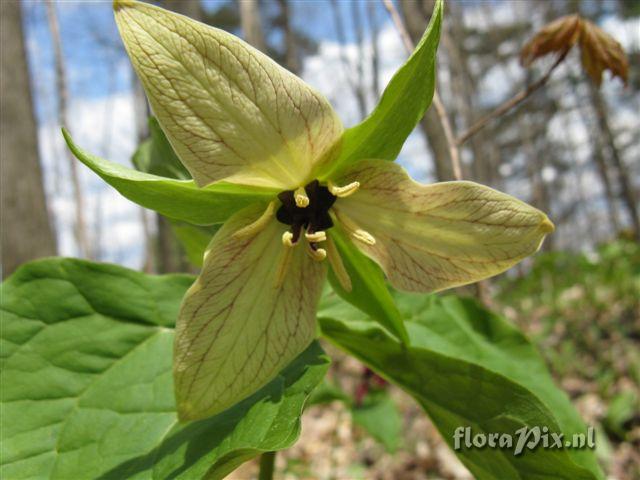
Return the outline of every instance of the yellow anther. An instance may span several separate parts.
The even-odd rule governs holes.
[[[350,234],[353,238],[357,240],[370,246],[377,244],[375,238],[368,232],[361,228],[352,220],[347,216],[334,207],[332,210],[335,217],[345,228]]]
[[[310,247],[306,250],[312,258],[317,261],[322,261],[327,257],[327,253],[325,249],[321,248],[314,249]]]
[[[310,202],[305,190],[303,187],[298,187],[294,192],[294,199],[297,207],[302,208],[304,208],[308,206]]]
[[[353,194],[357,191],[361,184],[357,181],[355,181],[343,187],[339,187],[328,181],[328,186],[330,193],[337,197],[343,198]]]
[[[352,233],[353,238],[354,238],[368,245],[372,246],[376,244],[376,240],[375,239],[371,234],[364,230],[360,229],[356,230]]]
[[[293,233],[289,231],[285,231],[282,236],[282,244],[288,247],[294,247],[296,243],[293,242]]]
[[[316,231],[318,232],[310,233],[305,233],[305,237],[307,241],[315,243],[319,242],[323,242],[327,240],[326,232],[322,231]]]

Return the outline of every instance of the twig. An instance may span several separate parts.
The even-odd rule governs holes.
[[[437,90],[434,90],[433,100],[433,104],[444,132],[448,147],[452,169],[455,180],[462,180],[462,174],[459,151],[447,113]],[[411,38],[392,0],[382,0],[385,7],[389,13],[403,41],[406,50],[411,54],[415,47]]]
[[[48,22],[54,50],[55,78],[58,97],[58,124],[70,128],[68,112],[68,92],[62,42],[55,4],[51,0],[45,3]],[[80,256],[87,258],[94,258],[90,250],[84,213],[85,206],[80,174],[78,167],[79,162],[71,155],[69,150],[65,148],[65,154],[70,164],[71,182],[75,206],[75,215],[74,232]]]
[[[480,119],[455,139],[458,146],[463,144],[471,137],[486,126],[489,122],[509,111],[524,101],[537,90],[546,84],[554,70],[558,67],[566,57],[570,49],[566,49],[560,54],[556,60],[544,75],[536,81],[529,85],[514,96],[504,102],[491,112]]]
[[[336,32],[339,44],[339,57],[342,65],[346,80],[356,99],[358,107],[360,119],[365,118],[367,113],[366,102],[364,97],[364,93],[362,89],[362,77],[361,72],[363,57],[360,53],[357,66],[358,74],[358,81],[354,81],[350,73],[351,67],[351,62],[344,47],[346,40],[345,30],[340,11],[340,6],[337,0],[331,0],[331,5],[333,13]],[[358,39],[358,48],[361,49],[361,39]],[[356,9],[358,5],[354,3]]]
[[[463,179],[458,148],[446,110],[437,91],[434,91],[433,103],[441,123],[445,136],[448,145],[453,174],[455,179],[459,181]]]
[[[414,45],[412,40],[407,30],[404,25],[403,21],[400,16],[392,1],[393,0],[382,0],[384,5],[386,9],[390,15],[394,24],[399,32],[405,47],[410,54],[414,49]]]
[[[444,132],[449,151],[453,174],[455,179],[459,181],[463,179],[460,161],[458,146],[445,108],[437,91],[434,90],[433,104]],[[414,50],[414,45],[401,17],[391,0],[382,0],[385,7],[389,13],[399,33],[408,52],[410,53]],[[487,284],[483,281],[475,282],[476,295],[484,305],[491,306],[491,301]]]

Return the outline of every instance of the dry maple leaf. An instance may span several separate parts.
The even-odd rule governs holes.
[[[528,66],[538,58],[554,52],[563,52],[571,48],[578,40],[580,36],[580,25],[581,23],[579,15],[564,16],[544,26],[523,48],[521,52],[521,62],[524,67]]]
[[[628,61],[623,48],[613,37],[591,22],[575,14],[562,17],[543,27],[523,48],[521,52],[521,62],[524,67],[528,66],[539,58],[555,52],[563,55],[576,44],[580,44],[582,65],[586,72],[595,84],[600,86],[604,70],[610,70],[613,76],[619,76],[626,85],[628,77]]]
[[[613,76],[617,76],[623,80],[626,86],[628,78],[628,61],[623,48],[614,38],[594,24],[581,18],[581,32],[580,36],[581,56],[582,64],[586,72],[595,83],[600,86],[604,70],[609,69]]]

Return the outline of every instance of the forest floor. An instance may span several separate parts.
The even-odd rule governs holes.
[[[569,396],[587,424],[596,427],[596,452],[609,480],[635,480],[640,478],[640,414],[638,394],[640,373],[640,247],[630,242],[614,242],[589,255],[557,253],[542,254],[528,267],[526,276],[502,279],[493,283],[493,309],[521,328],[538,347],[557,383]],[[384,385],[399,415],[398,439],[385,447],[371,436],[354,417],[348,403],[341,400],[310,406],[303,416],[301,437],[293,447],[276,457],[276,478],[290,480],[354,480],[358,479],[393,480],[445,479],[460,480],[473,478],[448,447],[434,426],[411,397],[395,387]],[[341,390],[357,397],[363,377],[370,374],[362,364],[331,346],[325,346],[333,361],[329,377],[340,384]],[[257,462],[249,462],[229,478],[244,480],[257,477]]]

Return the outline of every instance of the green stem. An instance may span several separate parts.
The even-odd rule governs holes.
[[[260,462],[259,480],[273,480],[274,467],[276,454],[275,450],[270,452],[266,452],[261,455]]]

